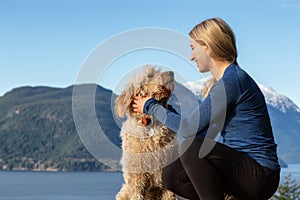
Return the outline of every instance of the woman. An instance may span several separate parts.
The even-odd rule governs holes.
[[[200,103],[198,109],[187,117],[182,116],[164,108],[154,99],[149,97],[136,97],[132,105],[134,112],[143,112],[152,115],[171,129],[188,137],[182,144],[184,151],[178,159],[163,169],[163,177],[164,183],[168,189],[181,196],[193,200],[213,200],[224,199],[224,194],[230,194],[239,199],[246,200],[264,200],[270,198],[275,192],[279,184],[280,168],[276,151],[277,146],[274,141],[270,120],[264,97],[254,80],[236,63],[237,53],[234,34],[228,24],[219,18],[213,18],[204,21],[194,27],[189,34],[190,38],[190,44],[192,51],[190,59],[196,62],[200,72],[210,72],[216,81],[209,92],[207,97]],[[218,132],[222,133],[223,143],[214,142],[208,138]],[[198,116],[196,132],[191,132],[195,116]],[[211,144],[206,147],[207,151],[203,151],[203,144]]]

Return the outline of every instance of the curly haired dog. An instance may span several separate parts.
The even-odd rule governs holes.
[[[161,105],[168,107],[167,102],[175,86],[174,73],[170,71],[162,72],[151,66],[145,66],[143,71],[131,77],[124,90],[116,99],[115,112],[119,117],[127,117],[127,119],[123,124],[121,130],[122,148],[123,152],[121,160],[124,182],[125,182],[116,197],[117,200],[175,200],[175,195],[164,187],[161,174],[163,167],[175,159],[178,155],[178,143],[174,132],[170,130],[164,125],[151,116],[146,114],[133,112],[131,108],[133,97],[137,95],[153,97],[159,101]]]

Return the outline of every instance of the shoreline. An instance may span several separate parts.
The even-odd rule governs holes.
[[[123,173],[120,171],[53,171],[39,170],[41,171],[35,170],[0,170],[0,174],[3,173],[7,172],[10,173],[14,173],[14,172],[18,173],[22,172],[29,173],[54,173],[52,174],[59,173]]]

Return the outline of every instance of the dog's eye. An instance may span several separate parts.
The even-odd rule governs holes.
[[[162,87],[161,85],[162,89],[165,89],[165,86],[162,85]]]

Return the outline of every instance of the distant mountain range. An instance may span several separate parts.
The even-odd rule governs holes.
[[[269,87],[263,85],[259,85],[265,97],[269,112],[276,143],[278,144],[278,152],[279,156],[284,162],[289,164],[296,163],[300,163],[300,110],[298,106],[291,100],[287,97],[278,93],[273,89]],[[206,80],[204,79],[197,82],[188,82],[184,85],[188,88],[195,94],[199,96],[202,88]]]
[[[20,87],[13,90],[0,97],[0,170],[37,170],[60,171],[93,171],[112,170],[98,161],[90,153],[82,143],[77,133],[73,118],[72,109],[72,96],[73,86],[65,88],[39,87]],[[300,109],[288,98],[275,92],[271,88],[260,85],[261,88],[266,98],[276,141],[278,145],[279,157],[287,163],[300,163]],[[112,142],[119,148],[121,143],[119,136],[120,129],[118,125],[120,122],[113,117],[111,102],[117,97],[112,91],[96,85],[90,84],[77,86],[82,87],[83,91],[96,90],[95,101],[95,107],[99,123],[111,142]],[[177,84],[174,95],[169,102],[180,112],[180,102],[184,102],[185,105],[193,105],[190,95],[198,94],[204,82],[190,82],[185,85],[192,90],[186,90],[182,85]],[[83,99],[85,93],[81,93]],[[113,159],[112,163],[117,162]]]

